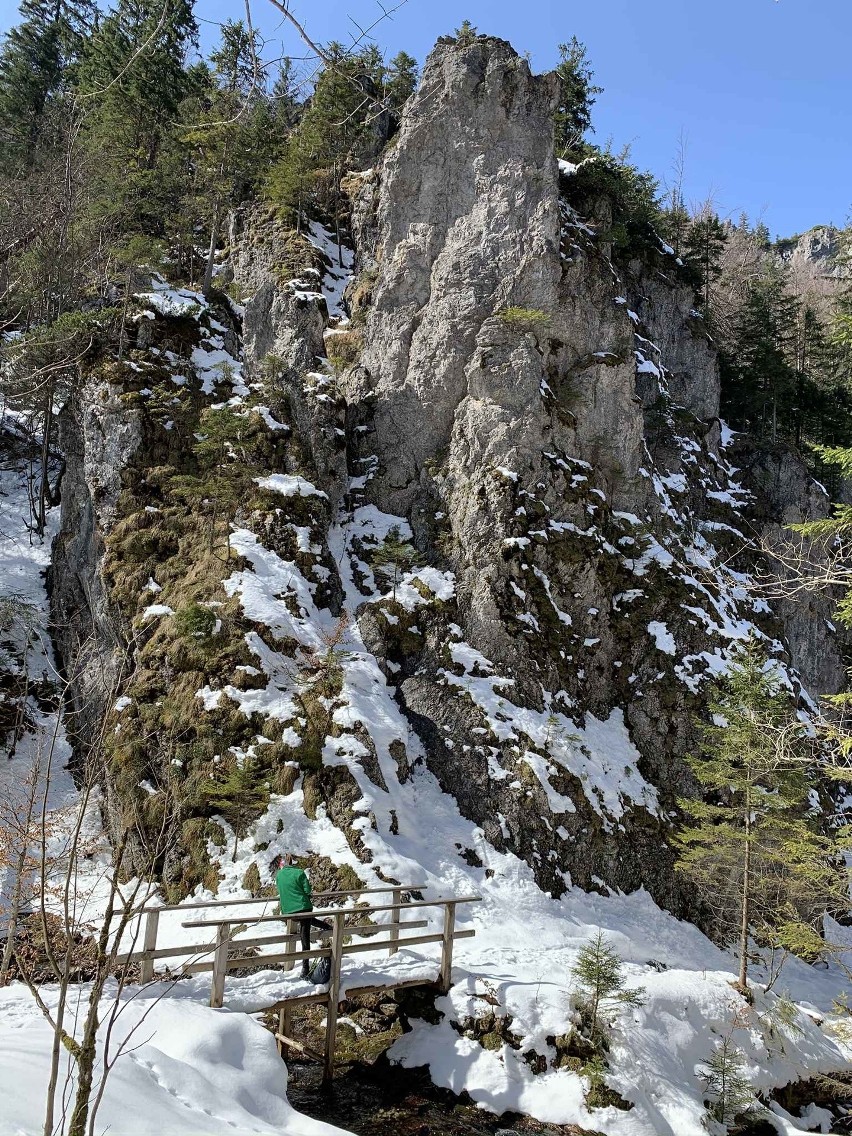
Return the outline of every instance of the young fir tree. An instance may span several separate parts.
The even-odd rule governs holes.
[[[580,1009],[589,1015],[589,1038],[595,1044],[599,1044],[602,1038],[600,1015],[604,1008],[619,1005],[640,1006],[644,999],[644,988],[628,988],[623,971],[623,962],[599,929],[596,935],[580,951],[570,973],[579,990]]]
[[[705,1085],[705,1100],[714,1119],[727,1129],[737,1117],[753,1109],[756,1103],[754,1091],[745,1074],[745,1060],[743,1054],[733,1043],[730,1036],[725,1036],[720,1042],[707,1062],[707,1071],[704,1075]]]
[[[268,802],[269,794],[268,786],[256,760],[246,757],[242,763],[235,762],[221,779],[212,779],[201,786],[200,795],[205,806],[213,814],[221,815],[234,830],[233,862],[237,859],[239,840],[245,836],[251,823],[260,815]]]
[[[383,542],[372,555],[371,559],[374,570],[378,570],[381,574],[386,575],[391,582],[394,602],[401,574],[412,566],[416,559],[416,550],[410,543],[402,538],[399,527],[395,526],[389,530]]]
[[[569,43],[558,45],[560,61],[555,70],[560,82],[560,97],[554,114],[555,150],[557,157],[568,160],[577,160],[584,155],[583,137],[591,128],[591,109],[603,88],[592,84],[593,74],[586,53],[586,47],[574,36]]]
[[[819,933],[824,912],[842,907],[843,879],[837,861],[838,848],[835,839],[822,835],[809,811],[811,750],[806,749],[806,733],[789,698],[753,642],[744,649],[738,662],[712,690],[708,705],[712,722],[701,725],[702,753],[688,761],[704,792],[704,798],[679,801],[690,820],[675,838],[679,850],[678,869],[689,877],[714,918],[714,930],[720,941],[739,944],[739,989],[747,995],[750,938],[810,957],[818,955],[823,946]]]

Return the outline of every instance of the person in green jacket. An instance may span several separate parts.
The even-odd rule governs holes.
[[[313,911],[311,884],[305,871],[293,863],[292,854],[277,857],[275,881],[279,896],[281,914],[290,915]],[[331,925],[321,920],[313,918],[299,920],[301,943],[301,948],[304,952],[310,949],[310,931],[312,925],[325,930],[331,930]],[[310,973],[309,959],[302,959],[301,977],[307,979]]]

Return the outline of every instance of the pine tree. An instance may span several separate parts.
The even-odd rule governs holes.
[[[675,841],[679,850],[678,869],[689,876],[714,917],[714,931],[721,941],[738,944],[740,961],[738,987],[746,995],[750,937],[811,957],[821,949],[819,930],[824,912],[842,905],[843,879],[837,863],[838,846],[834,839],[821,834],[809,812],[811,750],[806,748],[806,735],[789,698],[754,643],[745,647],[735,667],[712,689],[708,704],[712,723],[701,726],[702,753],[688,761],[705,794],[704,799],[680,800],[680,806],[692,822],[681,829]]]
[[[560,82],[560,97],[554,114],[555,150],[557,157],[565,159],[576,159],[583,156],[583,135],[591,129],[591,109],[603,88],[592,84],[593,74],[586,53],[586,47],[574,36],[569,43],[558,45],[560,61],[555,70]]]
[[[694,265],[698,275],[700,300],[702,304],[705,319],[712,319],[713,307],[714,285],[722,273],[721,258],[726,242],[726,230],[716,214],[711,208],[705,206],[686,228],[682,249],[683,258]]]
[[[588,1014],[590,1039],[594,1044],[601,1041],[600,1014],[606,1005],[642,1005],[644,993],[644,988],[627,988],[623,968],[623,962],[599,929],[595,937],[582,947],[570,972],[580,991],[580,1008]]]

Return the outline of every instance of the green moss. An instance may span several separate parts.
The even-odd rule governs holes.
[[[520,332],[533,332],[546,330],[550,323],[551,318],[546,312],[536,309],[517,307],[510,307],[500,310],[497,314],[502,321],[510,327]]]

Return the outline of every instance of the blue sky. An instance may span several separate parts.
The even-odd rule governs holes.
[[[720,213],[737,218],[742,210],[765,221],[773,234],[788,235],[824,222],[845,223],[852,209],[852,67],[852,0],[513,0],[409,0],[372,33],[388,56],[403,48],[422,61],[435,39],[467,18],[481,30],[510,40],[519,52],[529,52],[535,70],[545,70],[557,62],[556,44],[575,35],[586,44],[597,82],[605,89],[594,109],[595,140],[602,144],[611,138],[615,150],[630,142],[633,162],[670,181],[681,134],[685,139],[685,186],[688,200],[700,202],[711,194]],[[291,0],[291,6],[319,41],[356,35],[354,21],[366,27],[381,13],[375,0]],[[254,19],[270,42],[268,54],[275,54],[283,33],[283,51],[302,53],[301,44],[280,27],[281,17],[267,0],[252,0]],[[196,0],[202,22],[242,17],[243,0]],[[15,3],[0,0],[0,28],[14,21]],[[202,24],[205,41],[216,35],[213,22]]]

